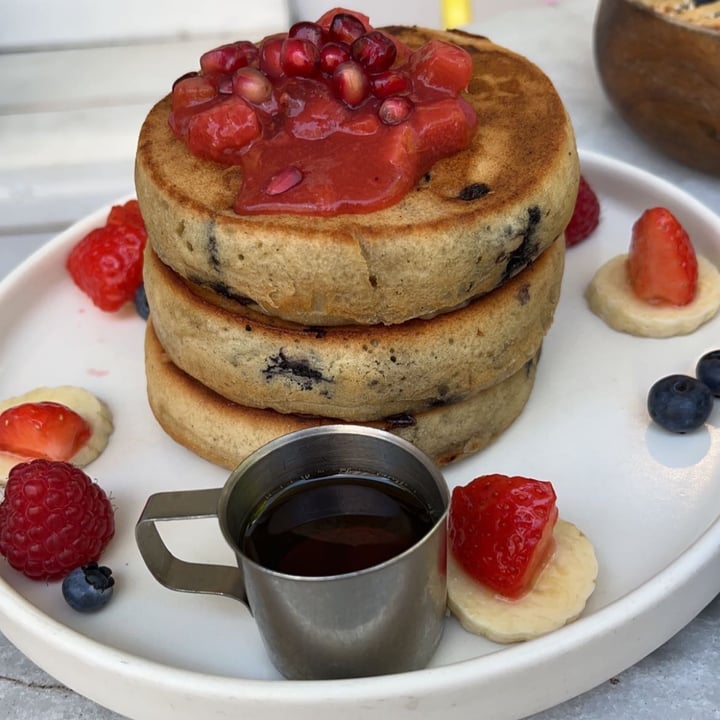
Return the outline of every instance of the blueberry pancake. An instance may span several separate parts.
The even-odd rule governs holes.
[[[231,468],[263,443],[292,430],[341,421],[386,428],[406,438],[443,465],[486,447],[518,417],[532,392],[539,354],[559,299],[565,252],[564,230],[574,208],[579,179],[578,158],[569,117],[550,80],[528,60],[477,35],[403,27],[374,31],[365,17],[334,10],[315,23],[301,23],[256,45],[242,40],[207,52],[200,59],[200,71],[182,77],[150,112],[141,130],[136,157],[136,190],[148,231],[144,281],[150,309],[145,350],[148,400],[160,426],[175,440],[211,462]]]
[[[396,26],[385,30],[412,48],[434,39],[451,42],[466,50],[473,62],[466,97],[477,116],[477,127],[467,148],[436,162],[401,200],[378,211],[309,217],[290,213],[238,214],[232,209],[244,180],[241,167],[195,156],[169,128],[172,97],[163,98],[150,112],[141,129],[136,157],[136,189],[152,247],[163,262],[189,281],[235,299],[264,314],[309,326],[394,324],[451,310],[502,285],[541,255],[563,231],[573,210],[578,185],[579,167],[572,127],[565,109],[551,81],[530,61],[484,38],[457,31],[446,32]],[[362,171],[348,166],[347,174]]]
[[[169,436],[192,452],[219,466],[232,469],[250,453],[276,437],[299,429],[337,422],[333,419],[315,416],[285,414],[266,409],[250,408],[227,400],[177,368],[169,359],[157,339],[150,320],[146,334],[147,389],[150,406],[160,425]],[[536,355],[511,376],[466,400],[434,408],[414,415],[404,414],[364,424],[391,431],[413,443],[441,465],[454,462],[487,446],[513,423],[526,405],[536,377],[537,359]]]
[[[419,413],[437,405],[463,400],[517,372],[537,351],[551,324],[560,292],[565,244],[562,236],[531,265],[496,290],[456,310],[428,319],[416,319],[397,325],[315,327],[295,324],[269,317],[182,279],[148,250],[145,262],[145,284],[155,332],[168,357],[181,369],[225,398],[248,406],[273,409],[280,412],[319,415],[351,421],[375,420],[399,413]]]

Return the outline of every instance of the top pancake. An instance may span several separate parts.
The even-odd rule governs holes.
[[[478,129],[469,149],[436,163],[415,190],[394,206],[373,213],[314,217],[291,215],[236,215],[231,208],[242,179],[240,167],[221,165],[194,157],[168,128],[169,96],[151,110],[141,130],[136,159],[136,190],[152,247],[163,261],[186,279],[232,297],[243,298],[262,312],[294,322],[312,325],[396,323],[452,309],[497,287],[532,262],[561,234],[572,212],[577,191],[579,166],[572,127],[562,102],[549,79],[528,60],[481,37],[457,31],[444,32],[417,28],[393,27],[386,30],[414,47],[433,37],[457,43],[471,54],[475,69],[468,96],[478,115]]]

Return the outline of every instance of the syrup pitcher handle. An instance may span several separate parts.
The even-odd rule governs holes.
[[[158,493],[149,497],[135,528],[136,542],[145,563],[152,574],[161,584],[173,590],[188,592],[223,595],[235,598],[247,605],[243,574],[237,567],[183,561],[172,554],[160,536],[156,522],[217,517],[217,507],[221,488],[194,490]]]

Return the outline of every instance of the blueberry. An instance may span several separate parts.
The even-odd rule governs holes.
[[[707,386],[715,397],[720,397],[720,350],[714,350],[703,355],[698,362],[696,368],[696,377]]]
[[[86,613],[97,611],[106,605],[113,595],[114,581],[111,569],[93,562],[77,568],[64,578],[62,585],[63,596],[68,604],[75,610]]]
[[[134,302],[136,310],[139,316],[147,321],[150,312],[146,294],[144,288],[144,284],[141,284],[134,293]]]
[[[710,389],[703,383],[697,379],[686,375],[674,374],[658,380],[651,388],[648,395],[647,403],[648,411],[652,419],[662,427],[671,432],[682,433],[694,430],[703,425],[712,411],[714,399]]]

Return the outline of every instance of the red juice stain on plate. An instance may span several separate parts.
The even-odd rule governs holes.
[[[89,376],[96,377],[104,377],[108,375],[110,371],[108,370],[92,368],[88,368],[87,372]]]

